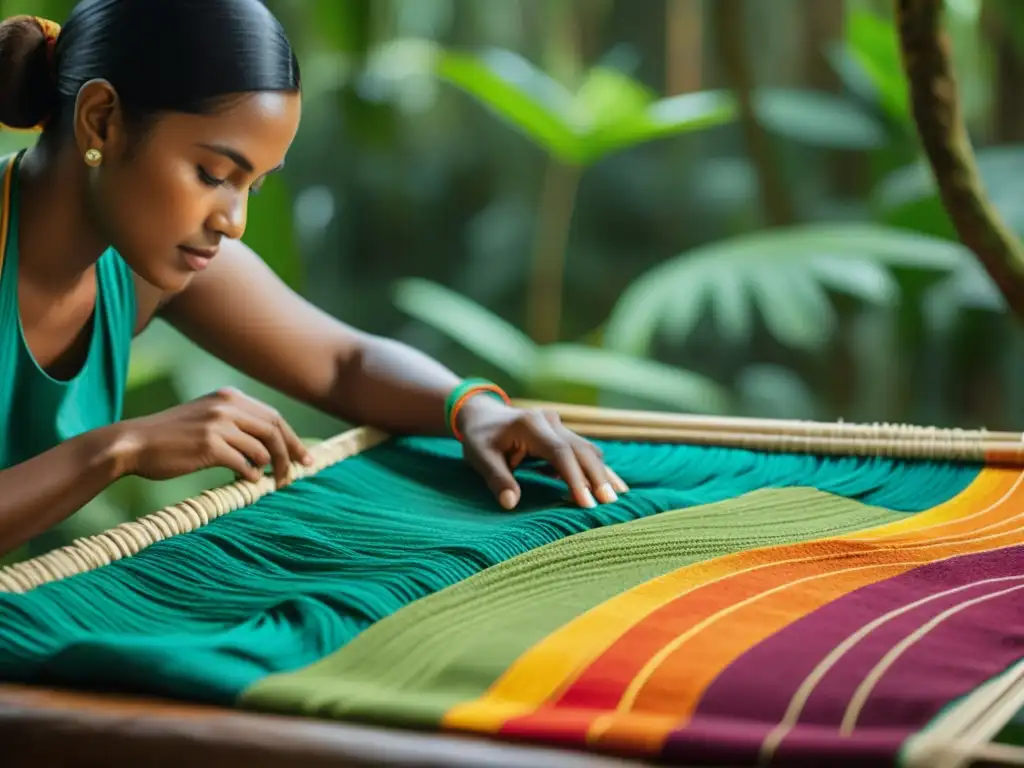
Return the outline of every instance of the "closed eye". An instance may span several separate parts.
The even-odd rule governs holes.
[[[210,174],[200,165],[197,165],[197,172],[201,181],[205,184],[212,187],[218,187],[226,183],[226,180],[215,177]]]

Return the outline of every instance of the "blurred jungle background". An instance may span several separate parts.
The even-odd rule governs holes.
[[[691,412],[1021,429],[1024,418],[1024,340],[991,282],[956,237],[935,193],[910,116],[889,1],[874,0],[267,0],[293,37],[305,74],[305,120],[283,175],[252,200],[246,238],[294,289],[349,323],[412,343],[463,374],[491,376],[516,396]],[[1018,0],[948,0],[947,18],[960,90],[982,174],[994,202],[1013,230],[1024,234],[1024,6]],[[137,341],[127,416],[151,412],[232,383],[276,405],[305,436],[326,437],[342,426],[244,379],[157,324]],[[180,500],[228,477],[206,473],[170,483],[122,482],[20,557]],[[73,0],[2,0],[0,11],[65,18]],[[6,152],[33,138],[20,134],[0,134]]]

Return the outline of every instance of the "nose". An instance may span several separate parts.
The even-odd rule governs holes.
[[[210,228],[227,238],[238,240],[244,235],[247,222],[247,209],[248,195],[242,192],[226,198],[223,204],[212,214],[209,224]]]

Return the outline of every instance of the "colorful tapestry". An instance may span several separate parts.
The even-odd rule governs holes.
[[[503,514],[450,440],[389,441],[184,535],[173,536],[117,562],[18,594],[0,594],[0,680],[137,692],[234,707],[417,729],[462,732],[695,765],[954,765],[963,750],[1019,744],[1013,716],[1024,700],[1024,473],[961,464],[769,454],[735,449],[603,441],[606,458],[633,489],[616,503],[585,511],[567,503],[564,486],[536,466],[522,470],[523,508]]]

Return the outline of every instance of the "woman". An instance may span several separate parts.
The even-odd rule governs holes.
[[[309,460],[302,442],[273,409],[237,391],[224,390],[143,419],[120,419],[131,339],[158,315],[210,352],[261,382],[350,422],[372,425],[396,434],[454,435],[463,441],[465,456],[507,510],[518,505],[520,490],[511,472],[528,455],[549,461],[584,507],[613,500],[626,489],[592,444],[567,430],[554,415],[515,409],[499,389],[465,381],[411,348],[349,328],[295,295],[243,244],[248,196],[281,167],[299,125],[301,106],[299,67],[281,26],[259,0],[83,0],[61,29],[51,22],[27,17],[10,18],[0,26],[0,122],[12,128],[43,128],[37,145],[3,163],[3,263],[0,269],[0,552],[9,551],[73,513],[114,481],[128,474],[162,480],[212,467],[225,467],[254,480],[270,465],[279,484],[287,481],[291,463]]]

